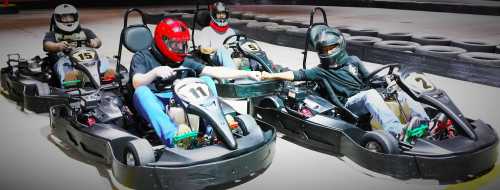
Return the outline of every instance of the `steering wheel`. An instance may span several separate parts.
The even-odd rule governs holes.
[[[175,72],[175,75],[174,75],[170,77],[161,79],[156,81],[155,84],[157,89],[162,90],[168,89],[173,83],[176,79],[180,79],[188,77],[195,77],[197,76],[196,71],[190,68],[176,68],[172,70]]]
[[[237,44],[242,38],[247,39],[247,36],[244,34],[235,34],[231,35],[225,38],[223,42],[223,45],[231,48],[237,47]],[[236,41],[228,43],[230,39],[235,38],[236,36]]]
[[[394,69],[397,68],[399,69],[401,67],[400,64],[389,64],[377,69],[370,73],[367,77],[367,83],[371,85],[376,80],[381,78],[379,77],[375,77],[378,76],[377,74],[386,69],[389,69],[387,76],[389,76],[393,74],[394,73]],[[385,81],[383,82],[387,82],[389,81]]]
[[[62,50],[63,53],[68,55],[75,49],[79,47],[84,47],[82,46],[89,47],[90,40],[78,40],[73,42],[76,42],[76,45],[72,44],[74,43],[68,42],[69,46],[69,47]]]

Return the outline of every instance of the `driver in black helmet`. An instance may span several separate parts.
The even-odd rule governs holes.
[[[56,7],[53,14],[54,30],[46,33],[43,42],[43,48],[48,54],[49,58],[55,62],[53,69],[56,73],[61,86],[62,88],[65,81],[71,81],[79,79],[82,77],[80,72],[76,70],[71,66],[71,62],[68,56],[63,53],[63,51],[71,48],[84,46],[98,49],[101,45],[100,39],[91,30],[80,26],[78,10],[73,6],[69,4],[61,4]],[[108,69],[109,61],[104,58],[100,58],[101,66],[100,71],[104,72],[104,78],[114,77],[114,69]]]
[[[369,74],[359,58],[355,56],[349,56],[346,51],[346,42],[341,32],[336,29],[328,27],[325,27],[312,37],[312,39],[319,56],[321,64],[316,67],[310,69],[277,73],[263,73],[262,79],[274,79],[294,81],[315,81],[325,79],[332,88],[335,95],[333,101],[334,104],[344,106],[355,114],[360,115],[370,113],[375,120],[388,132],[397,137],[401,140],[405,139],[405,128],[411,128],[417,125],[422,121],[429,121],[429,118],[421,105],[406,94],[400,92],[398,97],[401,102],[405,102],[411,111],[412,120],[407,123],[405,127],[395,114],[385,103],[383,98],[375,89],[371,89],[367,83],[367,78]]]

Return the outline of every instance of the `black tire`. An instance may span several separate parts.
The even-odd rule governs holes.
[[[290,28],[286,30],[285,34],[289,40],[285,42],[287,43],[286,45],[290,47],[296,48],[300,48],[300,49],[304,48],[305,39],[308,28]]]
[[[462,60],[479,64],[497,67],[500,67],[500,54],[493,53],[475,52],[469,52],[467,53],[459,54],[458,57],[461,61]]]
[[[495,44],[490,43],[486,42],[479,41],[473,40],[455,40],[451,41],[451,46],[459,47],[465,49],[469,52],[484,52],[493,53],[495,50]]]
[[[298,27],[302,27],[302,25],[303,25],[301,20],[291,19],[283,19],[281,23],[278,24],[285,25],[290,25]]]
[[[382,39],[376,37],[366,36],[351,36],[346,38],[346,41],[351,44],[366,45],[372,45],[378,42],[382,41]]]
[[[293,38],[289,35],[286,34],[287,29],[288,30],[297,29],[297,27],[296,26],[284,25],[279,25],[281,29],[283,29],[282,31],[278,29],[279,30],[275,32],[280,32],[275,36],[277,36],[276,39],[272,40],[275,41],[273,42],[279,45],[287,46],[289,42],[293,40]],[[269,25],[268,27],[270,27]]]
[[[149,163],[151,163],[155,161],[155,156],[154,151],[152,147],[148,141],[144,139],[135,139],[130,141],[129,141],[125,150],[123,154],[123,163],[129,166],[143,166]]]
[[[339,26],[334,26],[335,28],[343,33],[349,33],[350,31],[350,26],[346,25],[337,25]]]
[[[369,36],[376,37],[378,35],[378,31],[375,29],[367,28],[359,29],[353,28],[349,28],[349,33],[353,36]]]
[[[418,43],[422,45],[439,45],[446,46],[450,45],[450,41],[451,42],[447,37],[432,35],[423,35],[415,36],[416,35],[412,36],[411,41]]]
[[[246,34],[250,37],[257,40],[262,40],[266,38],[263,36],[265,32],[265,26],[269,26],[273,25],[277,26],[279,24],[272,22],[251,22],[246,25],[248,31],[246,31]]]
[[[378,37],[383,39],[384,40],[395,40],[406,41],[410,41],[412,37],[411,33],[405,32],[392,32],[388,33],[380,33],[379,32]]]
[[[261,34],[263,41],[270,43],[277,44],[280,37],[286,31],[287,27],[285,27],[282,25],[270,25],[264,27],[265,31],[265,32]]]
[[[269,22],[282,23],[284,18],[275,16],[274,17],[270,17]]]
[[[243,12],[235,11],[231,11],[230,14],[230,18],[234,18],[241,19],[242,13],[243,15]]]
[[[233,19],[231,20],[230,18],[230,24],[231,28],[236,29],[242,32],[243,33],[247,33],[245,32],[249,29],[247,29],[246,25],[251,22],[257,22],[254,20],[239,20]]]
[[[359,144],[370,151],[372,151],[387,154],[399,154],[400,152],[399,144],[397,139],[392,135],[382,130],[377,130],[375,131],[369,131],[362,136],[361,139],[361,144]],[[373,145],[378,145],[378,147],[373,147]]]
[[[500,54],[500,45],[497,45],[496,47],[496,51],[494,51],[498,54]]]
[[[456,57],[459,55],[457,54],[466,53],[466,50],[462,48],[456,47],[446,46],[426,45],[424,46],[420,46],[416,48],[415,49],[415,53],[421,55],[435,56],[442,57],[442,56],[447,57]]]
[[[400,51],[408,51],[412,52],[414,51],[416,47],[420,46],[421,45],[415,42],[403,41],[391,40],[387,40],[389,41],[384,41],[378,42],[374,44],[374,47],[377,47],[386,49],[390,49]]]
[[[256,15],[255,13],[245,12],[247,13],[243,13],[241,16],[241,19],[244,20],[254,20]]]
[[[271,17],[267,15],[256,15],[254,19],[260,22],[269,22]]]

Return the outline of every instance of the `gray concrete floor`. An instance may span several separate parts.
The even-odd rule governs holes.
[[[5,189],[122,189],[123,187],[115,182],[109,170],[102,165],[89,161],[65,146],[51,140],[47,114],[21,113],[15,103],[0,96],[0,118],[2,129],[0,137],[0,185]],[[396,189],[496,189],[500,186],[500,179],[498,166],[488,174],[472,181],[449,186],[439,185],[433,180],[410,180],[404,181],[368,171],[351,162],[345,157],[336,157],[299,146],[282,138],[278,138],[276,155],[273,163],[265,173],[248,182],[235,187],[234,189]],[[0,67],[5,66],[6,54],[18,52],[27,58],[37,54],[42,55],[41,42],[44,32],[48,30],[49,11],[25,12],[20,15],[0,16]],[[472,118],[480,118],[494,126],[500,132],[500,118],[497,111],[500,105],[496,98],[500,93],[500,89],[482,85],[436,76],[431,76],[435,84],[445,90],[466,115]],[[113,56],[116,52],[122,21],[123,9],[89,10],[82,10],[82,22],[85,27],[92,28],[103,41],[104,45],[99,50],[102,55]],[[450,17],[461,17],[453,21],[457,26],[460,20],[464,20],[464,25],[469,26],[468,22],[499,19],[495,17],[452,14],[452,16],[435,17],[432,21],[428,16],[422,20],[429,19],[425,22],[416,17],[412,20],[416,29],[419,22],[423,28],[437,34],[448,31],[457,35],[473,38],[469,30],[454,28],[437,27],[441,21],[445,25]],[[282,47],[264,43],[260,44],[274,62],[296,69],[300,67],[302,59],[299,49]],[[349,13],[353,11],[364,12],[374,11],[378,13],[371,16],[365,15],[364,19],[352,13],[357,19],[337,17],[336,22],[355,22],[362,26],[371,22],[372,18],[383,17],[378,15],[386,11],[391,12],[395,10],[383,10],[343,8],[332,7],[327,9],[329,15],[341,12]],[[397,23],[381,19],[379,26],[396,27]],[[232,102],[238,110],[245,111],[245,102]],[[319,63],[312,52],[308,64],[312,66]],[[395,15],[405,13],[409,15],[424,13],[412,11],[396,11]],[[306,15],[310,7],[295,7],[294,10],[302,10]],[[298,17],[293,11],[279,14]],[[367,63],[369,69],[378,68],[377,64]],[[272,11],[272,7],[264,6],[258,10]],[[126,54],[124,63],[128,63],[131,54]],[[486,35],[492,31],[479,30],[478,32]],[[249,9],[249,6],[234,8]],[[274,8],[282,10],[281,5]],[[432,31],[432,26],[439,28]],[[498,28],[498,23],[493,24]]]

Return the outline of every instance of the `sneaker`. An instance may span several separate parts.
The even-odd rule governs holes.
[[[416,138],[420,138],[426,135],[429,127],[428,126],[428,122],[420,118],[416,117],[412,117],[412,119],[407,123],[403,129],[402,133],[399,137],[398,139],[403,142],[410,143],[412,143]]]

